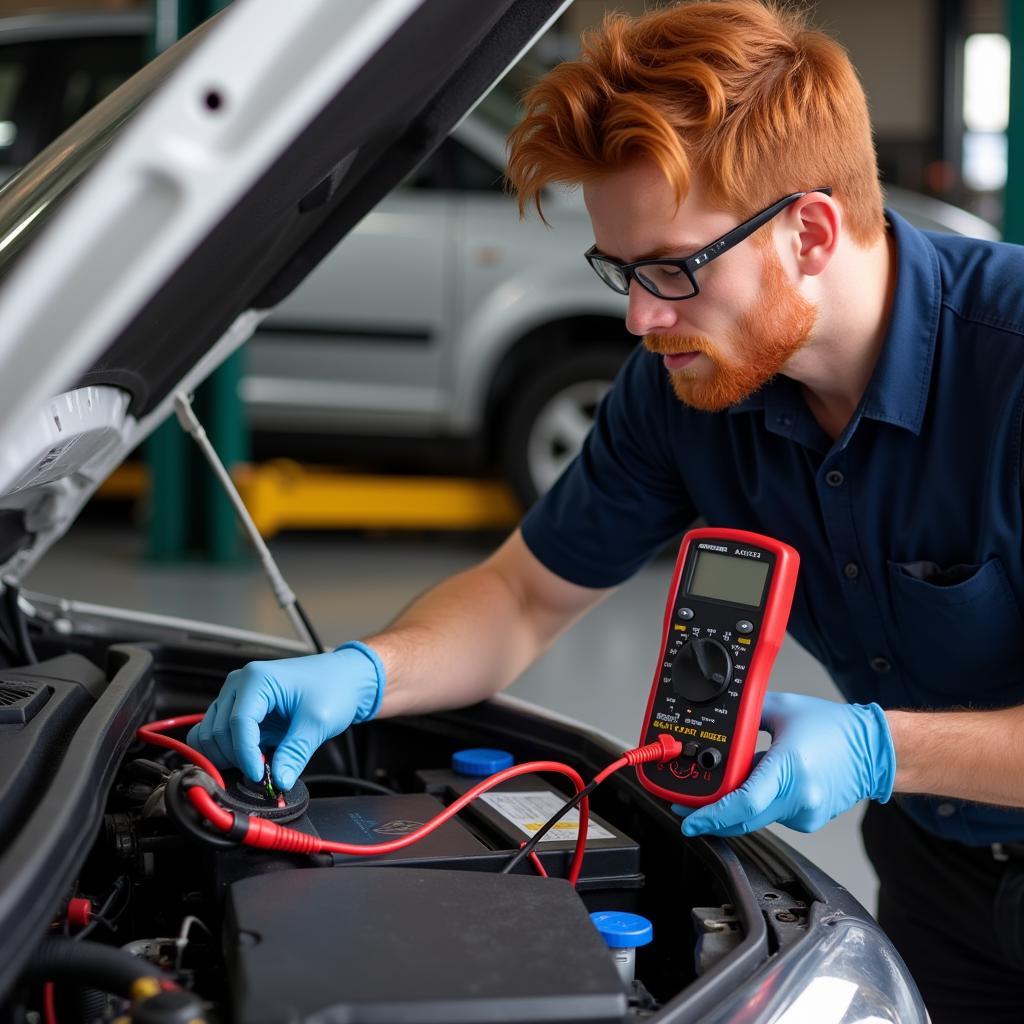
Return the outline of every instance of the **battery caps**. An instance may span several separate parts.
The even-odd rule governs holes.
[[[591,919],[609,948],[633,948],[649,944],[653,939],[653,927],[650,921],[641,915],[618,911],[599,911],[590,914]]]
[[[472,748],[455,752],[452,757],[452,770],[457,774],[476,777],[486,777],[512,766],[514,762],[514,758],[509,752],[498,749],[484,748]]]

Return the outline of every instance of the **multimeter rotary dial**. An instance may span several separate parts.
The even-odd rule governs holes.
[[[706,704],[718,698],[726,689],[731,681],[733,668],[731,656],[723,644],[712,638],[694,638],[684,645],[677,655],[672,666],[672,684],[676,693],[690,704]]]

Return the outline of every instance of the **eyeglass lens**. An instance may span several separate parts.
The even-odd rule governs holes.
[[[683,269],[675,266],[658,264],[649,264],[636,269],[635,274],[647,287],[658,295],[665,298],[680,298],[687,297],[695,293],[695,289],[690,278]]]
[[[656,295],[666,298],[684,298],[695,294],[696,290],[689,276],[680,268],[665,264],[652,263],[636,269],[635,274],[642,284]],[[628,294],[628,285],[626,276],[620,267],[615,264],[595,257],[592,262],[594,268],[602,279],[613,289],[623,294]]]
[[[592,265],[602,279],[607,284],[614,290],[624,294],[629,293],[625,275],[618,266],[600,259],[593,259]]]

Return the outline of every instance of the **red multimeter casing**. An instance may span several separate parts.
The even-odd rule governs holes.
[[[648,790],[675,803],[698,807],[713,802],[738,787],[749,776],[769,674],[785,633],[799,569],[799,554],[789,545],[755,533],[729,529],[702,528],[689,531],[682,540],[666,607],[661,648],[639,743],[655,742],[664,730],[683,742],[683,754],[671,763],[647,763],[636,767],[640,783]]]

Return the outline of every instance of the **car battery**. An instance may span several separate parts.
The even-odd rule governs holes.
[[[472,802],[460,816],[491,849],[515,852],[566,802],[566,794],[539,776],[513,778],[498,785]],[[577,889],[641,888],[643,884],[639,844],[609,822],[591,813],[588,820],[586,851]],[[572,810],[540,840],[536,850],[545,869],[551,875],[565,877],[568,873],[578,834],[579,810]],[[429,793],[449,803],[482,780],[444,768],[440,770],[422,770],[416,773],[417,782]]]
[[[513,779],[481,797],[455,817],[412,845],[389,853],[367,855],[317,854],[314,859],[325,866],[356,867],[362,864],[391,865],[498,872],[518,848],[564,801],[564,795],[540,779]],[[288,824],[290,828],[334,841],[370,846],[410,834],[435,817],[452,801],[475,782],[450,771],[418,772],[420,782],[429,792],[387,795],[372,794],[330,798],[313,798],[302,816]],[[602,819],[591,816],[588,826],[587,850],[577,890],[640,889],[639,844]],[[218,888],[247,877],[296,866],[296,857],[244,847],[217,852],[215,873]],[[546,871],[554,877],[566,877],[575,846],[578,813],[571,812],[562,829],[553,829],[536,850]],[[533,871],[528,861],[518,869],[524,874]]]
[[[327,840],[367,846],[390,841],[413,833],[444,810],[444,804],[434,796],[426,793],[374,795],[311,799],[307,814],[312,832]],[[456,817],[410,846],[389,853],[367,856],[329,854],[336,865],[356,863],[400,864],[454,868],[478,867],[482,870],[493,869],[500,859]]]
[[[368,846],[410,834],[444,810],[444,805],[436,796],[422,793],[380,795],[376,794],[312,799],[302,817],[287,823],[290,828],[328,840]],[[325,866],[392,865],[487,871],[499,871],[508,855],[490,846],[456,817],[413,844],[394,852],[364,856],[327,853],[312,855],[313,862]],[[240,879],[296,866],[296,856],[241,847],[217,852],[215,873],[218,889]]]

